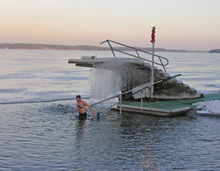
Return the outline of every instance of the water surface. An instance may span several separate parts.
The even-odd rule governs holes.
[[[181,117],[167,118],[125,113],[121,114],[108,110],[101,114],[99,121],[88,111],[88,119],[84,121],[78,120],[77,113],[73,112],[76,104],[74,98],[79,93],[89,104],[93,103],[95,99],[89,99],[90,93],[90,69],[77,67],[67,64],[68,59],[86,55],[111,56],[110,52],[76,51],[0,50],[0,57],[1,62],[0,85],[0,152],[0,170],[79,170],[156,170],[220,170],[220,136],[219,132],[220,124],[220,118],[219,114],[211,115],[196,114],[193,110]],[[171,75],[182,73],[179,79],[203,93],[214,93],[219,92],[220,78],[220,70],[218,66],[220,59],[219,54],[199,53],[160,53],[169,58],[170,64],[167,69]],[[94,111],[101,111],[116,101],[112,100],[94,107]]]

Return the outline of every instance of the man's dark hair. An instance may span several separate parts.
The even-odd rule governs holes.
[[[76,98],[80,98],[81,100],[81,96],[79,95],[77,95]]]

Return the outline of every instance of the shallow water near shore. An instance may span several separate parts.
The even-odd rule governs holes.
[[[82,68],[66,64],[69,58],[79,58],[84,55],[110,55],[110,52],[41,51],[7,50],[1,50],[0,55],[2,71],[0,75],[0,104],[0,170],[98,170],[220,170],[220,136],[219,132],[220,124],[220,116],[218,112],[197,114],[195,111],[191,111],[184,116],[171,118],[157,117],[125,113],[121,114],[108,110],[102,113],[99,120],[88,111],[88,119],[79,121],[77,114],[73,112],[76,104],[74,98],[78,93],[91,105],[95,100],[90,98],[90,87],[89,82],[90,72],[89,68]],[[219,76],[220,70],[218,66],[220,59],[218,54],[198,53],[162,53],[170,59],[170,65],[167,69],[171,75],[182,73],[181,80],[203,93],[219,93],[220,78]],[[93,107],[96,112],[101,111],[116,102],[114,100]]]

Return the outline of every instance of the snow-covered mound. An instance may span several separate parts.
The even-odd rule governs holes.
[[[212,100],[214,101],[210,101],[195,103],[194,105],[197,107],[195,108],[197,113],[204,114],[219,114],[220,116],[220,100]]]

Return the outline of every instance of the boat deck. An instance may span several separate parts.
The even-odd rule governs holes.
[[[145,114],[159,116],[175,116],[182,115],[186,113],[190,110],[194,108],[195,108],[194,103],[203,102],[203,101],[220,100],[220,94],[214,94],[210,95],[205,95],[204,97],[200,98],[193,99],[179,100],[168,101],[148,102],[143,102],[141,107],[141,102],[137,102],[127,101],[122,102],[122,104],[118,104],[117,108],[112,108],[112,110],[120,110],[120,108],[124,111],[134,113]]]

